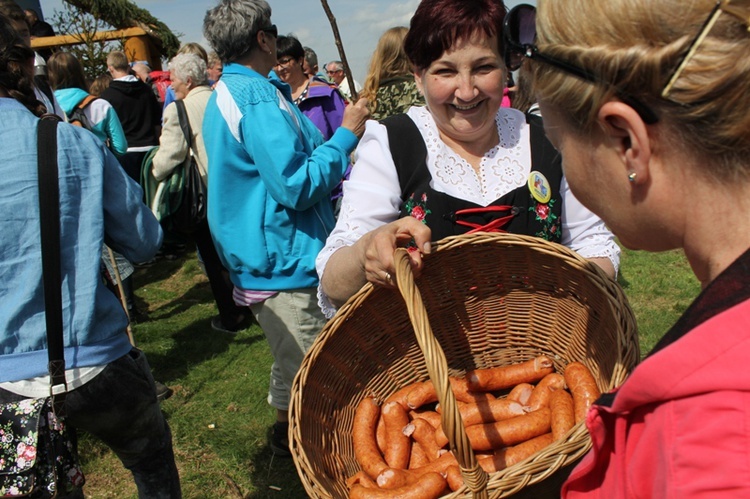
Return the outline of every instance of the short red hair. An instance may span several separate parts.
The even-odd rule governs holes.
[[[416,69],[425,69],[436,60],[458,40],[471,37],[474,33],[482,32],[489,37],[497,35],[500,55],[502,52],[502,24],[507,11],[502,0],[422,0],[411,20],[409,31],[404,42],[405,52]]]

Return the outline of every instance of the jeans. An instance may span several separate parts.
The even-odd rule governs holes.
[[[68,393],[66,397],[67,420],[71,428],[84,430],[101,440],[114,451],[126,468],[132,472],[140,499],[172,499],[181,497],[179,478],[173,454],[171,432],[157,402],[153,378],[145,354],[134,348],[126,355],[108,364],[102,372],[83,386]],[[0,402],[19,400],[25,398],[0,388]]]

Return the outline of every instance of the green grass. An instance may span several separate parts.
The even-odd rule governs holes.
[[[183,494],[185,498],[301,498],[306,496],[291,459],[273,458],[266,442],[267,431],[274,420],[275,411],[266,402],[271,357],[262,331],[255,325],[233,337],[213,332],[209,321],[216,313],[208,283],[191,253],[175,261],[162,260],[150,268],[139,270],[135,276],[137,301],[140,308],[147,311],[149,319],[133,326],[136,344],[147,353],[155,378],[174,388],[174,395],[162,404],[162,408],[172,428],[176,458],[181,478]],[[699,292],[699,286],[680,252],[653,254],[624,250],[619,279],[638,321],[643,356],[649,351]],[[87,481],[86,496],[97,498],[136,498],[137,494],[130,475],[106,446],[83,434],[80,448]]]

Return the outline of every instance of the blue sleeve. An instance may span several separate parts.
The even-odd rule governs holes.
[[[307,128],[318,130],[293,104],[271,99],[250,103],[240,123],[240,130],[246,151],[253,159],[266,188],[275,201],[285,207],[301,211],[309,208],[328,196],[344,175],[349,161],[349,156],[356,146],[358,139],[351,131],[340,127],[329,140],[313,150],[314,139],[307,135]]]
[[[105,131],[111,142],[111,150],[118,155],[123,155],[127,150],[127,140],[123,128],[114,108],[110,107],[106,112],[105,123]]]
[[[160,225],[150,210],[143,202],[143,193],[139,185],[128,176],[115,157],[109,150],[103,147],[106,153],[103,183],[104,190],[103,197],[105,240],[106,244],[132,262],[141,262],[146,261],[153,257],[161,246],[163,235]]]

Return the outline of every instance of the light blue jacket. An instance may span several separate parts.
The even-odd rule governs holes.
[[[203,124],[204,139],[208,157],[208,219],[218,252],[235,285],[243,289],[277,291],[314,287],[318,282],[314,261],[335,223],[329,193],[342,179],[358,139],[351,131],[340,127],[326,143],[317,127],[292,103],[289,86],[275,78],[269,79],[241,65],[228,63],[208,103]]]
[[[127,353],[131,348],[126,332],[127,320],[119,299],[103,285],[100,267],[104,241],[131,261],[149,260],[161,246],[162,234],[159,224],[144,204],[140,187],[128,177],[111,152],[89,132],[79,127],[60,122],[57,133],[61,223],[61,264],[65,360],[68,368],[106,365]],[[37,118],[12,98],[0,98],[0,146],[5,158],[0,165],[0,259],[0,382],[17,381],[47,374],[47,358],[42,274],[37,162]]]
[[[91,131],[117,155],[123,155],[127,150],[128,144],[120,121],[115,110],[110,103],[103,99],[95,99],[83,110],[91,125]],[[79,88],[68,88],[54,91],[55,96],[64,112],[69,117],[77,105],[90,94]]]

